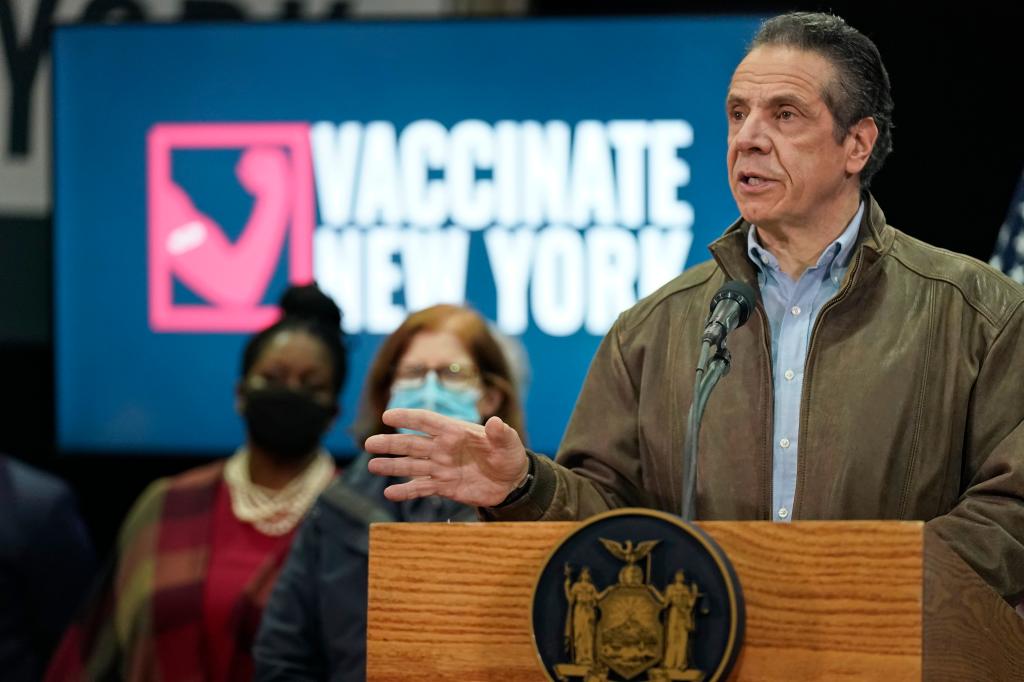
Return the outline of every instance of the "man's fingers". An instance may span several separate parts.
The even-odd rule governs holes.
[[[378,457],[370,460],[367,466],[370,473],[386,476],[411,477],[426,477],[431,475],[435,465],[430,459],[407,457],[398,458]]]
[[[430,496],[436,494],[437,490],[437,486],[436,482],[429,478],[417,478],[404,483],[388,486],[384,491],[385,497],[389,500],[397,502]]]
[[[434,451],[433,439],[428,436],[409,434],[380,434],[369,437],[364,444],[365,451],[375,454],[382,454],[401,455],[415,457],[429,457]]]
[[[454,424],[462,424],[464,423],[427,410],[417,409],[394,408],[384,412],[382,416],[383,423],[394,428],[406,428],[412,430],[419,431],[432,436],[440,435]]]

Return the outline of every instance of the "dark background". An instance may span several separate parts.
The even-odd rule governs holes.
[[[1024,144],[1018,103],[1021,80],[1020,34],[1024,24],[1017,10],[977,4],[929,5],[926,12],[889,3],[890,12],[862,3],[799,4],[755,2],[637,2],[533,0],[528,11],[537,17],[638,14],[669,14],[774,13],[794,9],[834,11],[875,41],[889,70],[896,104],[894,150],[872,188],[892,225],[933,244],[987,261],[1024,165]],[[55,453],[52,339],[17,339],[17,335],[0,334],[0,367],[3,371],[0,419],[0,450],[66,478],[76,490],[84,517],[101,552],[108,549],[123,515],[145,485],[155,479],[230,453],[211,453],[209,458],[156,456],[138,457],[90,455],[63,456]],[[0,253],[0,304],[4,317],[49,329],[52,309],[50,220],[0,217],[5,247]]]

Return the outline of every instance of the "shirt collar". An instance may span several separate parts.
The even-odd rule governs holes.
[[[830,276],[836,279],[841,279],[852,258],[855,244],[859,231],[865,208],[862,200],[854,217],[848,224],[841,235],[822,252],[815,267],[827,269]],[[778,259],[760,244],[756,234],[756,226],[751,225],[747,235],[747,250],[748,256],[759,272],[760,276],[767,276],[773,271],[780,271]]]

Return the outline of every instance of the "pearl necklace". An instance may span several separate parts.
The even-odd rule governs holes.
[[[252,483],[249,466],[250,454],[243,445],[230,457],[224,467],[224,478],[229,490],[233,513],[240,521],[251,524],[260,532],[269,536],[279,536],[290,532],[308,511],[319,495],[331,482],[335,473],[334,463],[325,450],[321,449],[307,467],[281,490],[275,490]]]

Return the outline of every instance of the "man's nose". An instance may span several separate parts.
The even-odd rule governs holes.
[[[771,148],[771,140],[768,134],[768,126],[762,117],[752,113],[745,118],[733,132],[732,143],[739,152],[756,152],[767,153]]]

